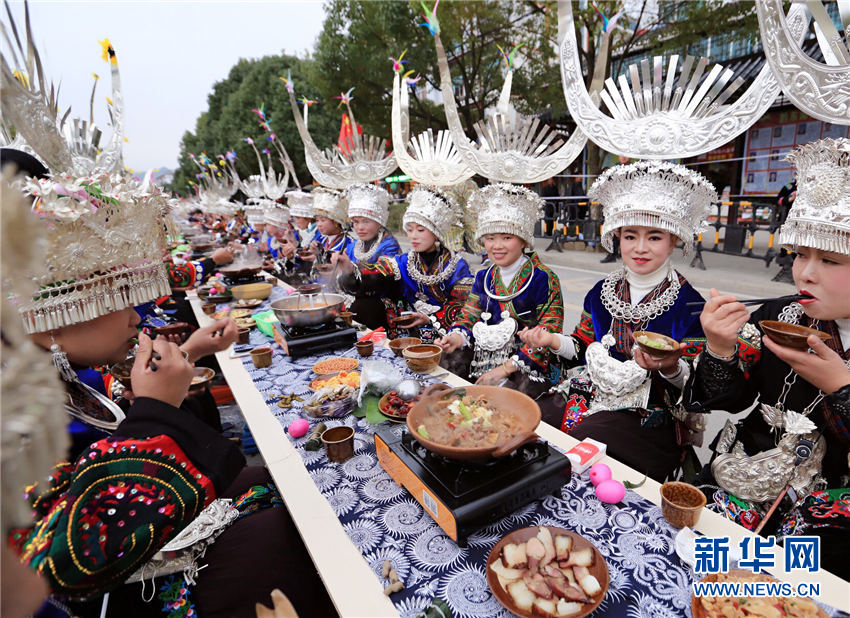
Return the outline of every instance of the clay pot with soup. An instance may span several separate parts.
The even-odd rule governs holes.
[[[541,419],[541,411],[536,402],[526,395],[516,390],[501,387],[472,385],[455,389],[443,384],[436,384],[428,388],[410,410],[406,420],[410,434],[427,449],[449,459],[465,461],[481,461],[509,455],[522,445],[537,439],[535,430]]]

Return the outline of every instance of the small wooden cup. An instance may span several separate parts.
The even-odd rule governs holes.
[[[690,484],[681,482],[667,482],[662,485],[660,490],[662,499],[662,513],[665,519],[672,525],[677,528],[689,527],[694,528],[698,521],[702,510],[706,503],[706,497],[698,488]]]
[[[374,349],[374,343],[371,341],[360,341],[355,344],[358,353],[363,357],[368,357],[373,353]]]
[[[325,444],[328,460],[336,462],[344,462],[353,456],[354,452],[354,428],[345,425],[331,428],[322,433],[321,440]]]
[[[216,310],[216,304],[214,303],[205,303],[203,304],[202,305],[202,309],[205,314],[209,315],[213,314]]]
[[[262,368],[269,367],[272,362],[272,350],[269,346],[264,346],[253,349],[250,354],[253,362],[256,368]]]
[[[237,335],[237,342],[240,344],[248,344],[250,341],[250,328],[238,328]]]

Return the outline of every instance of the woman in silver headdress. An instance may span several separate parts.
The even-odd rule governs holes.
[[[672,266],[672,255],[679,240],[689,247],[717,195],[706,178],[677,164],[641,161],[612,168],[597,179],[590,191],[591,198],[600,202],[604,208],[603,243],[611,252],[614,238],[618,236],[624,267],[603,279],[586,295],[581,320],[570,337],[534,329],[519,334],[528,345],[545,346],[564,359],[567,366],[582,364],[580,376],[563,379],[556,392],[540,402],[545,420],[580,439],[591,437],[606,443],[613,457],[662,481],[683,464],[689,435],[686,427],[671,415],[690,368],[683,358],[693,357],[702,347],[702,329],[687,302],[698,302],[702,298]],[[675,339],[680,347],[657,359],[636,347],[634,332],[649,331]]]
[[[685,408],[698,413],[718,409],[737,412],[762,402],[738,424],[728,422],[713,445],[713,461],[703,472],[703,479],[714,487],[706,492],[717,509],[749,528],[763,527],[765,534],[821,535],[821,565],[846,579],[850,576],[847,558],[850,536],[850,479],[848,475],[848,448],[850,444],[850,189],[850,139],[826,139],[801,146],[787,156],[797,166],[797,197],[779,233],[780,244],[795,253],[792,275],[800,294],[807,296],[797,302],[775,301],[764,304],[752,314],[734,297],[713,292],[700,317],[708,340],[682,398]],[[808,335],[805,349],[792,349],[770,334],[765,320],[785,323],[771,326],[780,330],[793,329],[792,324],[819,330],[822,336]],[[779,501],[779,512],[765,522],[770,506]]]
[[[485,248],[492,265],[476,274],[469,298],[446,336],[435,341],[444,349],[444,364],[459,375],[478,379],[479,383],[497,384],[526,378],[538,389],[549,383],[549,351],[521,344],[516,332],[524,327],[540,326],[548,332],[560,332],[563,326],[563,304],[558,276],[542,263],[533,248],[533,229],[542,212],[542,200],[535,194],[519,185],[495,184],[476,190],[469,199],[470,207],[479,213],[475,239]]]
[[[412,332],[428,342],[445,335],[466,300],[473,280],[466,262],[458,252],[451,251],[446,245],[446,239],[458,220],[458,207],[453,198],[439,188],[417,185],[408,196],[408,205],[403,218],[403,227],[413,247],[411,251],[400,255],[379,257],[376,262],[354,264],[347,256],[341,255],[338,264],[343,273],[339,279],[340,287],[348,293],[358,295],[371,294],[381,298],[386,306],[388,318],[398,316],[400,307],[413,312],[413,320],[403,328],[416,329]]]

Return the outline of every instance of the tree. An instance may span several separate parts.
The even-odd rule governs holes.
[[[194,180],[199,170],[189,158],[189,153],[198,154],[204,152],[212,158],[231,149],[237,153],[236,168],[241,178],[258,173],[258,166],[254,152],[244,139],[250,137],[260,149],[268,134],[258,123],[258,116],[251,111],[264,106],[271,128],[286,147],[294,162],[301,184],[309,184],[311,180],[304,161],[303,147],[294,122],[289,101],[284,85],[279,78],[291,75],[301,95],[316,99],[319,93],[309,82],[307,75],[312,61],[287,55],[279,55],[253,60],[241,59],[231,70],[227,78],[215,84],[208,98],[208,109],[199,116],[194,131],[187,131],[182,138],[179,167],[175,173],[172,189],[182,195],[191,191],[189,182]],[[310,117],[310,129],[320,143],[335,139],[340,127],[333,115],[313,107]],[[272,160],[277,172],[283,172],[280,162],[273,155]]]
[[[566,116],[558,66],[557,43],[557,1],[501,0],[477,2],[442,0],[438,10],[442,39],[449,58],[455,87],[458,110],[470,138],[476,138],[471,126],[497,101],[505,71],[497,44],[505,50],[522,43],[521,58],[513,77],[512,102],[520,112],[557,119]],[[370,134],[389,136],[392,74],[388,56],[398,57],[406,48],[407,67],[416,71],[429,86],[439,90],[439,77],[432,37],[422,24],[421,4],[415,1],[365,2],[357,0],[329,0],[326,4],[326,18],[315,54],[313,82],[326,98],[354,86],[357,119]],[[687,54],[707,37],[721,35],[733,38],[758,37],[757,19],[750,3],[709,0],[600,0],[582,9],[572,2],[576,26],[587,30],[586,47],[579,52],[589,87],[597,67],[603,76],[616,76],[626,69],[630,56],[642,52]],[[442,108],[417,93],[411,93],[411,130],[417,132],[429,127],[437,129],[446,127]],[[611,44],[604,58],[597,58],[604,24],[626,5],[626,9],[611,33]],[[599,173],[605,153],[588,143],[588,166],[591,176]]]
[[[534,3],[512,0],[473,2],[443,0],[439,6],[441,37],[448,54],[455,83],[459,113],[473,138],[472,126],[497,100],[506,73],[498,45],[507,50],[520,43],[520,70],[515,73],[512,92],[514,103],[522,113],[538,113],[547,110],[560,116],[566,108],[560,89],[554,44],[557,22],[546,20]],[[440,82],[433,39],[422,23],[420,3],[412,1],[364,2],[357,0],[331,0],[325,4],[326,18],[316,49],[314,83],[326,99],[354,86],[355,116],[369,134],[390,136],[392,70],[389,56],[398,58],[405,49],[406,70],[414,70],[432,88],[438,90]],[[428,127],[443,128],[447,127],[441,107],[426,99],[419,89],[410,95],[411,130],[416,133]],[[559,88],[542,88],[547,82]]]

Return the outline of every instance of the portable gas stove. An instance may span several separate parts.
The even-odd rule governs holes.
[[[357,331],[340,320],[335,320],[330,322],[314,326],[294,327],[286,326],[279,322],[273,323],[276,329],[275,340],[283,348],[285,353],[294,359],[309,355],[312,355],[341,348],[352,348],[357,340]]]
[[[223,276],[224,283],[229,287],[254,283],[265,283],[266,279],[260,274],[250,274],[246,275]]]
[[[569,482],[571,471],[570,460],[542,440],[524,445],[508,456],[483,462],[463,462],[446,459],[427,450],[405,430],[399,438],[391,427],[377,426],[375,433],[376,452],[381,465],[399,485],[404,486],[432,517],[445,533],[462,547],[466,547],[466,538],[477,530],[498,520],[525,505],[548,494],[556,494],[561,487]]]

